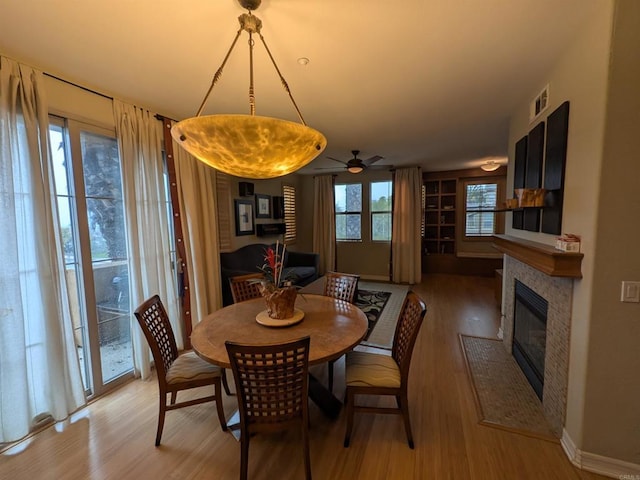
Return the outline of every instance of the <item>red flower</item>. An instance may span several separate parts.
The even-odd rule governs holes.
[[[266,275],[262,285],[270,285],[274,288],[280,288],[283,282],[287,284],[288,280],[286,278],[282,278],[283,260],[285,255],[286,247],[283,245],[281,249],[278,241],[275,246],[275,250],[272,246],[265,248],[265,253],[264,258],[265,262],[260,269]]]
[[[269,246],[266,250],[265,260],[267,263],[272,272],[276,272],[275,271],[277,264],[277,257],[273,248]]]

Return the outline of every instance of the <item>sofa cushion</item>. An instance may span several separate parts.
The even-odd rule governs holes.
[[[294,285],[304,286],[309,283],[317,278],[317,271],[315,267],[307,266],[299,266],[297,267],[286,267],[283,271],[283,275],[285,279],[291,280]]]

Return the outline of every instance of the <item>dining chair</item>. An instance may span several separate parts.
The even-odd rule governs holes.
[[[352,351],[347,353],[345,370],[346,388],[345,402],[347,409],[347,425],[344,443],[345,448],[349,446],[355,412],[394,414],[399,414],[403,416],[405,429],[410,449],[415,448],[411,430],[409,414],[407,388],[411,357],[418,333],[426,312],[426,305],[415,292],[409,291],[404,301],[395,331],[391,355],[386,355],[364,351]],[[372,407],[355,405],[355,395],[393,395],[396,399],[397,407]]]
[[[327,272],[325,276],[324,295],[352,303],[356,300],[359,275],[336,272]],[[328,363],[328,389],[333,392],[334,374],[334,365],[337,360],[330,360]]]
[[[265,278],[263,273],[251,273],[249,274],[240,275],[228,278],[231,288],[233,303],[237,303],[248,300],[261,297],[258,280]]]
[[[172,410],[212,401],[216,402],[217,412],[222,431],[227,431],[225,416],[221,399],[221,368],[201,359],[193,352],[179,354],[174,335],[167,313],[158,295],[154,295],[142,303],[134,312],[151,350],[157,374],[159,389],[159,414],[155,446],[160,445],[166,411]],[[214,395],[203,397],[176,403],[177,392],[209,385],[214,385]],[[171,395],[169,404],[167,404],[167,394]]]
[[[285,344],[251,345],[225,342],[236,386],[240,419],[241,464],[241,480],[247,480],[250,436],[256,433],[279,431],[298,426],[302,432],[305,478],[311,479],[309,442],[308,389],[308,372],[310,336]]]

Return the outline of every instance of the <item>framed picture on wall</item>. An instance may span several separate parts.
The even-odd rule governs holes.
[[[253,209],[254,206],[252,200],[236,199],[235,201],[235,212],[236,236],[249,235],[255,235],[255,229]]]
[[[256,218],[271,218],[271,195],[255,194],[256,214]]]

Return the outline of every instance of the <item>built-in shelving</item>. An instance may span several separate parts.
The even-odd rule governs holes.
[[[425,227],[424,250],[426,254],[456,254],[456,205],[457,179],[437,179],[425,181]]]

